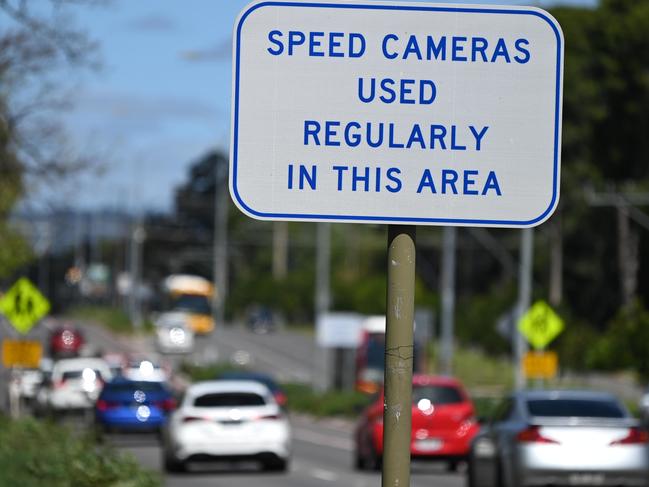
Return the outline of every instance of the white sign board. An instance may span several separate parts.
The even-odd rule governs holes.
[[[331,348],[355,348],[360,344],[361,336],[361,326],[364,316],[356,313],[326,313],[318,317],[316,323],[316,342],[320,347]]]
[[[230,190],[237,207],[254,219],[511,227],[526,227],[540,224],[552,214],[559,200],[561,116],[563,64],[563,35],[557,22],[545,11],[531,7],[504,7],[358,1],[297,2],[280,0],[254,2],[239,15],[233,34],[233,94]]]

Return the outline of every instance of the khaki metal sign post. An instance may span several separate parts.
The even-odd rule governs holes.
[[[388,230],[387,318],[386,329],[385,360],[384,441],[382,487],[405,486],[410,485],[410,459],[413,357],[414,353],[413,338],[415,268],[415,226],[389,225]]]
[[[256,0],[241,11],[233,29],[232,124],[229,183],[232,200],[243,213],[259,220],[346,223],[387,224],[389,233],[384,426],[383,487],[406,487],[409,483],[411,440],[413,321],[415,270],[415,225],[530,228],[550,218],[559,201],[563,51],[563,37],[558,23],[545,11],[531,7],[480,6],[359,0]]]

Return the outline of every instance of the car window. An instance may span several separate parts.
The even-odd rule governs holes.
[[[70,370],[68,371],[64,371],[62,375],[62,380],[66,380],[78,378],[82,377],[83,373],[83,370]],[[102,379],[102,374],[100,370],[94,369],[94,371],[99,379]]]
[[[122,383],[109,383],[104,387],[104,391],[113,392],[132,392],[136,390],[140,390],[144,392],[154,392],[165,391],[165,389],[161,383],[148,381],[138,381],[140,382]]]
[[[212,393],[199,396],[194,400],[194,407],[234,407],[257,406],[261,406],[267,404],[264,398],[258,394],[252,393],[237,392],[233,393],[227,392],[229,393]]]
[[[423,399],[428,399],[432,404],[437,405],[451,404],[464,402],[464,398],[461,393],[456,387],[443,385],[423,385],[419,386],[413,386],[413,403],[417,403]]]
[[[617,401],[601,399],[531,399],[527,401],[527,405],[530,415],[538,417],[577,417],[600,418],[623,418],[627,416],[626,412]]]

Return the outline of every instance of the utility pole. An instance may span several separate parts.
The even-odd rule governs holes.
[[[141,330],[143,324],[140,299],[141,277],[142,253],[142,246],[146,236],[141,217],[138,218],[132,230],[130,252],[130,265],[131,285],[129,297],[129,312],[131,321],[136,330]]]
[[[228,257],[227,253],[228,231],[228,225],[227,178],[219,178],[217,170],[215,168],[215,210],[214,231],[213,272],[215,288],[215,292],[213,298],[213,314],[214,320],[217,326],[222,326],[225,319],[225,305],[228,294]]]
[[[288,271],[288,222],[284,221],[273,222],[273,251],[272,272],[274,280],[279,281],[286,278]]]
[[[331,298],[330,293],[331,253],[331,223],[316,223],[316,262],[315,305],[315,319],[316,325],[323,315],[329,311]],[[332,381],[331,360],[330,361],[331,350],[324,347],[318,347],[316,354],[316,371],[322,372],[314,374],[314,385],[317,390],[322,391],[328,390]]]
[[[518,329],[518,323],[525,312],[529,309],[531,301],[533,245],[533,228],[526,228],[521,231],[521,243],[519,273],[519,284],[518,303],[516,317],[513,328],[512,336],[513,344],[512,343],[515,377],[515,385],[516,389],[523,389],[526,385],[526,379],[523,367],[522,359],[528,348],[525,339]]]
[[[454,317],[455,295],[456,239],[457,231],[456,227],[449,226],[443,228],[443,245],[441,275],[441,281],[442,287],[441,292],[442,308],[441,312],[442,324],[441,333],[440,368],[442,375],[452,376],[453,368],[454,340]]]
[[[414,295],[415,279],[415,262],[416,252],[415,243],[416,227],[408,225],[389,225],[388,230],[386,336],[385,355],[385,392],[383,420],[384,424],[383,442],[384,446],[383,458],[382,487],[410,486],[410,458],[412,399],[413,343]]]

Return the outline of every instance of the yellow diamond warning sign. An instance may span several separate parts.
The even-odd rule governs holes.
[[[523,315],[518,324],[518,329],[535,349],[543,349],[564,330],[564,324],[562,320],[546,302],[542,301],[538,301]]]
[[[50,306],[49,302],[31,282],[26,278],[20,278],[0,300],[0,310],[8,319],[17,331],[24,334],[28,333],[35,323],[43,317],[49,312]]]

